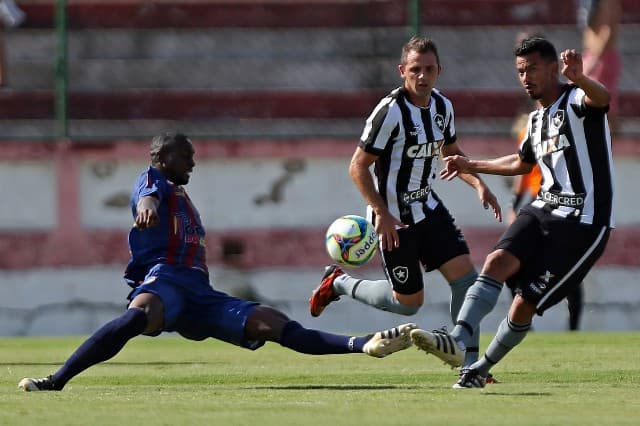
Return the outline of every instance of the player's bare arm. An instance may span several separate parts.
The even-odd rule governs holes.
[[[585,100],[585,104],[592,107],[603,108],[607,106],[611,100],[611,96],[607,88],[600,83],[586,76],[583,71],[583,64],[581,54],[572,49],[567,49],[560,54],[562,65],[561,73],[584,91],[586,95]]]
[[[496,197],[477,173],[473,172],[469,173],[461,173],[456,176],[471,186],[475,189],[482,204],[485,209],[491,208],[496,219],[501,222],[502,218],[501,208]],[[441,153],[443,157],[449,157],[453,155],[458,155],[466,158],[466,156],[458,146],[457,143],[442,146]]]
[[[354,153],[351,160],[349,171],[351,177],[359,191],[367,203],[371,206],[374,211],[376,216],[374,225],[377,232],[381,239],[383,249],[390,250],[399,246],[399,237],[397,231],[397,227],[404,228],[407,226],[389,212],[389,209],[376,189],[369,167],[375,162],[378,157],[363,150],[359,146]]]
[[[493,159],[485,160],[472,160],[464,156],[458,155],[448,156],[443,158],[445,165],[440,174],[441,179],[451,180],[462,173],[480,173],[496,175],[511,176],[529,173],[536,164],[523,162],[517,153]]]
[[[135,226],[141,230],[157,225],[159,221],[157,210],[160,201],[154,196],[146,196],[141,198],[140,198],[136,206],[137,214],[135,220]]]

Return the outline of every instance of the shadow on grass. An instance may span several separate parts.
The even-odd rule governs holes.
[[[356,390],[376,390],[399,389],[417,389],[417,386],[395,385],[355,385],[294,385],[272,386],[259,386],[245,387],[245,389],[257,389],[280,390],[343,390],[347,391]]]
[[[508,397],[517,396],[552,396],[553,394],[549,392],[496,392],[490,391],[492,392],[483,392],[482,395],[485,396],[510,396]]]

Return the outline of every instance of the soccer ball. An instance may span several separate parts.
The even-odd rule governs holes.
[[[364,265],[372,258],[376,251],[378,244],[378,236],[372,224],[363,217],[355,215],[345,215],[335,220],[328,228],[325,239],[326,249],[330,257],[337,263],[341,265],[355,267]]]

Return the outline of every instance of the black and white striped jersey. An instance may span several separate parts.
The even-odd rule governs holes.
[[[437,161],[442,145],[454,143],[456,139],[453,108],[451,102],[436,89],[432,90],[429,107],[419,107],[412,104],[407,98],[405,90],[401,87],[394,90],[379,102],[369,117],[360,139],[359,146],[367,152],[378,156],[374,167],[376,187],[392,214],[406,224],[414,224],[424,219],[428,210],[432,210],[439,204],[439,199],[431,190],[432,183],[436,176]]]
[[[520,145],[519,155],[524,162],[539,164],[542,176],[541,188],[536,200],[531,203],[533,207],[550,209],[552,214],[563,217],[577,217],[581,223],[614,227],[613,208],[614,188],[611,140],[606,113],[607,109],[593,108],[585,105],[585,92],[574,85],[565,85],[561,95],[551,106],[533,111],[529,116],[527,133]]]

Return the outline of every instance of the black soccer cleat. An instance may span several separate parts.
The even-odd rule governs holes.
[[[478,373],[478,371],[474,369],[462,369],[458,380],[452,387],[455,389],[478,388],[484,388],[486,383],[486,379]]]

